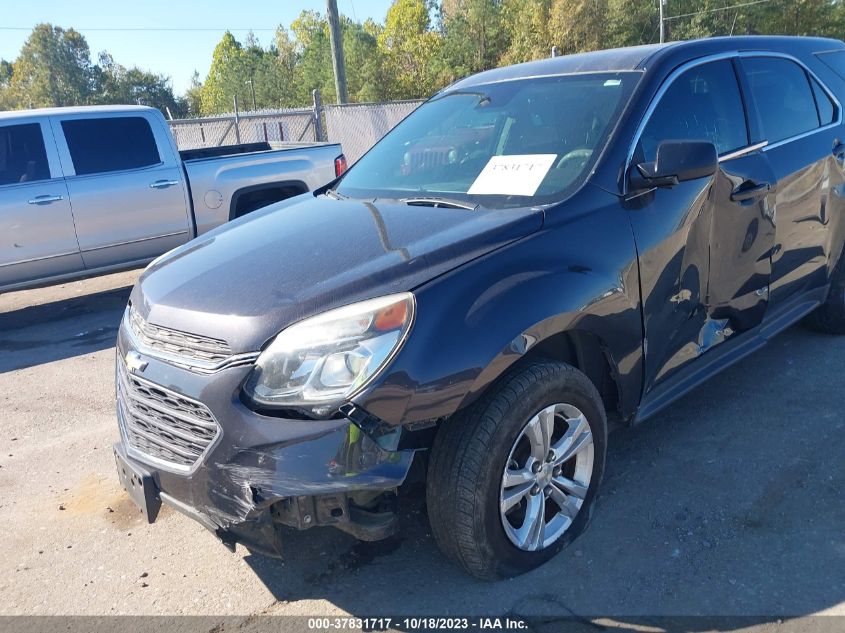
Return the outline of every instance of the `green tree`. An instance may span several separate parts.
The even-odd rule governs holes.
[[[90,59],[89,47],[83,36],[73,29],[65,29],[47,24],[38,24],[22,47],[19,57],[15,60],[10,84],[11,97],[18,107],[42,107],[75,105],[89,103],[91,97],[94,72]]]
[[[10,85],[13,71],[13,67],[11,63],[4,59],[0,59],[0,87],[7,87]]]
[[[183,108],[185,116],[198,116],[201,112],[201,107],[202,91],[203,85],[200,79],[199,73],[195,70],[192,75],[190,85],[183,98],[184,103]]]
[[[240,71],[242,47],[230,32],[226,31],[222,39],[216,46],[213,53],[211,66],[207,77],[202,87],[200,104],[202,114],[208,115],[232,110],[234,96],[242,92],[243,75]]]
[[[500,64],[508,64],[519,63],[546,57],[550,54],[552,44],[549,29],[549,15],[551,0],[504,0],[502,6],[502,25],[505,35],[507,46],[500,60]]]
[[[370,20],[362,24],[341,15],[341,29],[346,65],[347,89],[350,101],[376,101],[384,98],[390,91],[386,85],[390,83],[379,46],[379,37],[384,29]],[[314,11],[303,11],[290,27],[295,39],[298,58],[295,72],[298,102],[302,105],[310,103],[312,90],[319,89],[324,102],[331,103],[336,100],[328,22],[322,14]]]
[[[136,68],[127,68],[119,64],[106,52],[100,53],[98,65],[92,64],[88,45],[84,37],[72,29],[65,29],[47,24],[39,24],[33,30],[15,62],[0,61],[0,108],[5,109],[96,104],[133,104],[138,103],[169,110],[176,116],[182,113],[182,103],[175,98],[168,78]]]
[[[297,101],[302,104],[309,103],[312,90],[319,89],[325,102],[330,103],[336,100],[332,64],[328,22],[318,11],[302,11],[290,27],[297,45],[298,55],[298,62],[296,70]]]
[[[506,50],[508,42],[508,34],[503,23],[503,2],[499,0],[451,0],[451,2],[442,2],[440,9],[440,28],[443,40],[440,52],[442,68],[445,76],[450,81],[471,74],[495,67]]]
[[[248,34],[243,46],[231,33],[227,31],[215,48],[209,73],[200,91],[200,111],[205,115],[233,111],[234,99],[237,95],[239,108],[243,110],[252,109],[252,91],[255,90],[257,107],[278,107],[278,102],[267,94],[267,89],[262,93],[262,86],[266,87],[272,84],[268,76],[268,72],[272,77],[272,53],[263,49],[252,33]]]
[[[347,87],[350,100],[354,102],[370,102],[383,100],[389,92],[386,85],[389,81],[377,42],[383,28],[371,20],[361,24],[344,17],[342,21],[342,35],[347,73]]]
[[[738,33],[755,32],[770,34],[803,35],[825,36],[839,38],[843,38],[843,3],[838,0],[793,0],[789,2],[777,3],[781,6],[768,6],[762,11],[764,5],[744,7],[745,11],[739,10],[735,13]],[[724,25],[735,15],[732,11],[721,11],[728,14],[723,22]],[[723,28],[722,33],[728,33]]]
[[[606,42],[605,47],[621,47],[645,44],[657,41],[659,30],[657,5],[653,2],[641,2],[629,0],[608,0],[608,9],[606,32]]]
[[[235,79],[236,92],[239,96],[239,107],[245,110],[251,110],[254,106],[259,109],[266,104],[259,104],[258,96],[262,96],[261,90],[256,88],[257,79],[266,74],[266,69],[270,63],[267,52],[262,47],[254,34],[251,30],[247,35],[241,53],[237,59],[237,65]],[[237,84],[239,80],[242,85],[242,90]],[[253,104],[253,94],[255,99]]]
[[[751,34],[814,35],[841,38],[843,34],[843,3],[839,0],[775,0],[771,2],[731,8],[731,4],[715,0],[695,0],[684,4],[682,10],[668,12],[667,30],[669,40],[679,40],[718,35]],[[675,19],[675,15],[685,15]]]
[[[387,75],[390,79],[389,85],[385,86],[386,98],[416,98],[429,96],[443,85],[435,75],[433,61],[437,59],[442,43],[440,35],[432,30],[428,7],[423,0],[395,0],[387,12],[384,29],[379,33],[378,46],[383,58]]]
[[[265,56],[256,76],[256,88],[258,95],[258,100],[262,107],[293,107],[301,104],[298,99],[298,95],[295,86],[298,57],[296,49],[296,45],[287,29],[279,25],[276,31],[273,44]]]
[[[608,9],[607,0],[552,0],[549,16],[549,29],[552,42],[557,46],[559,53],[566,54],[597,50],[602,48],[606,48],[607,20]]]
[[[136,67],[127,68],[115,62],[110,54],[104,52],[99,55],[99,64],[93,70],[93,86],[91,102],[98,104],[137,104],[155,107],[166,113],[168,111],[175,117],[183,115],[183,105],[175,97],[167,77],[142,70]]]
[[[5,60],[0,60],[0,110],[8,110],[14,108],[14,102],[12,96],[10,87],[12,75],[13,67],[11,63]]]

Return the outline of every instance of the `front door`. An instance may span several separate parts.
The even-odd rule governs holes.
[[[0,287],[81,271],[84,267],[79,251],[69,199],[49,125],[42,120],[34,118],[16,118],[0,124]]]
[[[669,78],[636,143],[634,163],[654,161],[658,145],[666,140],[703,140],[713,142],[721,159],[715,176],[680,183],[672,187],[629,196],[628,206],[639,253],[646,346],[645,389],[646,393],[731,336],[759,324],[765,311],[771,266],[769,254],[775,236],[768,211],[772,176],[765,157],[751,142],[741,93],[733,60],[725,59],[690,66]]]
[[[153,258],[190,239],[190,220],[180,161],[164,131],[160,130],[156,120],[140,110],[136,112],[98,114],[95,119],[88,115],[64,115],[53,118],[53,128],[56,136],[71,198],[81,252],[86,268],[90,269]]]

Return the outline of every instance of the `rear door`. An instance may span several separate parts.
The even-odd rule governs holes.
[[[75,114],[53,117],[51,121],[55,133],[71,199],[82,258],[88,269],[152,258],[189,240],[190,222],[181,166],[167,133],[157,119],[143,111]]]
[[[84,268],[79,251],[68,194],[49,123],[44,118],[29,117],[0,120],[0,287],[78,271]]]
[[[838,122],[841,117],[839,106],[815,76],[793,59],[776,56],[755,55],[740,58],[759,127],[757,141],[766,142],[765,152],[777,181],[777,191],[773,216],[776,226],[776,240],[773,248],[770,305],[774,307],[783,304],[809,290],[821,288],[827,283],[827,264],[830,257],[828,227],[830,216],[829,196],[831,188],[842,184],[842,167],[837,164],[836,155],[845,156],[845,147],[841,142]]]

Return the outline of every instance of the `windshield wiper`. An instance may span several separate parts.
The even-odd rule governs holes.
[[[470,210],[476,210],[480,205],[458,200],[439,197],[413,197],[400,199],[400,202],[413,206],[428,206],[442,208],[450,208]]]

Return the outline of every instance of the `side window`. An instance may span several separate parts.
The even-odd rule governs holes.
[[[112,172],[158,165],[161,161],[152,131],[147,120],[142,117],[106,117],[106,118],[66,120],[61,123],[76,174],[81,175]]]
[[[812,130],[819,127],[819,118],[813,93],[805,71],[792,61],[780,58],[755,57],[743,59],[742,63],[760,119],[763,129],[763,137],[771,144]]]
[[[0,185],[38,181],[50,179],[50,171],[40,124],[36,123],[0,126]]]
[[[658,145],[664,140],[704,140],[713,142],[720,156],[748,145],[748,135],[744,109],[735,72],[730,60],[719,60],[689,69],[671,83],[653,112],[641,136],[639,148],[643,161],[654,161]]]
[[[819,120],[821,125],[827,125],[835,121],[835,106],[831,99],[819,83],[811,76],[810,80],[816,103]]]

